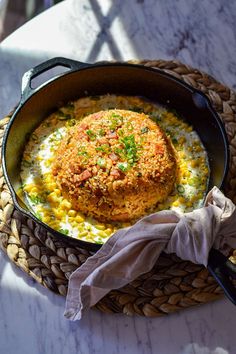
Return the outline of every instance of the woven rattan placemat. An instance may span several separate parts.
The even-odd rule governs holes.
[[[180,259],[174,255],[162,254],[152,271],[141,276],[131,283],[121,289],[112,291],[95,306],[103,312],[137,314],[145,316],[157,316],[177,311],[181,309],[215,300],[222,297],[222,291],[204,267]],[[1,168],[0,176],[0,245],[2,249],[15,264],[41,284],[56,293],[66,296],[69,275],[91,255],[87,250],[78,247],[72,242],[65,242],[57,239],[36,224],[32,220],[25,217],[14,208],[9,191],[5,183]],[[224,122],[230,143],[231,158],[230,167],[226,189],[226,195],[236,202],[236,93],[206,74],[176,61],[131,61],[137,63],[161,69],[173,75],[207,94],[215,108]],[[0,133],[1,143],[4,130],[9,120],[10,115],[0,121]],[[236,251],[232,251],[232,259],[236,264]]]

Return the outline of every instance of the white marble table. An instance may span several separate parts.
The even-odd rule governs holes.
[[[201,0],[158,1],[152,0],[67,0],[45,12],[23,26],[5,40],[0,47],[0,116],[8,113],[19,99],[22,74],[31,67],[49,58],[56,56],[64,56],[86,62],[92,62],[100,60],[155,59],[171,59],[176,58],[187,64],[205,71],[227,85],[236,88],[236,58],[235,54],[236,42],[236,4],[234,0]],[[236,354],[236,308],[226,299],[183,311],[166,317],[158,318],[129,317],[122,315],[107,315],[92,309],[80,322],[71,323],[63,317],[65,299],[50,292],[35,282],[12,264],[4,254],[0,251],[0,353],[39,354],[74,354],[106,353],[113,354],[155,353],[166,354]]]

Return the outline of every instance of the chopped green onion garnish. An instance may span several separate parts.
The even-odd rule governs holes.
[[[133,131],[134,128],[131,122],[127,122],[127,128],[129,131]]]
[[[35,216],[41,221],[42,221],[42,217],[40,213],[36,212],[35,211]]]
[[[45,203],[45,199],[42,197],[33,195],[29,195],[29,197],[33,204]]]
[[[96,138],[96,134],[91,130],[86,130],[86,133],[89,137],[91,141],[94,141]]]
[[[106,160],[103,158],[99,157],[97,160],[97,165],[99,165],[101,167],[105,167],[106,163]]]
[[[185,188],[181,185],[177,185],[177,191],[181,194],[183,194],[185,192]]]
[[[104,129],[100,129],[98,134],[100,135],[98,136],[104,136],[105,134],[105,130]]]
[[[133,134],[124,137],[119,140],[124,146],[124,154],[128,161],[131,161],[132,159],[132,165],[136,162],[137,162],[139,158],[137,154],[137,146],[135,142],[135,139]]]
[[[81,156],[87,156],[88,158],[88,153],[85,148],[86,147],[83,146],[79,147],[78,151],[78,155]]]
[[[147,126],[141,129],[141,133],[143,134],[148,132],[149,128]]]
[[[110,151],[110,146],[107,144],[103,144],[101,145],[97,147],[96,146],[96,151],[101,151],[107,153]]]
[[[69,230],[67,229],[59,229],[58,231],[61,233],[66,234],[64,235],[69,235]]]
[[[128,163],[126,162],[122,163],[118,163],[117,166],[122,172],[126,172],[128,169]]]
[[[124,131],[121,129],[120,128],[117,132],[117,133],[121,138],[124,134]]]

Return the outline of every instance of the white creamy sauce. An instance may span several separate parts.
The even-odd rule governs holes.
[[[156,210],[170,209],[182,212],[190,211],[203,205],[208,183],[209,171],[207,155],[197,134],[191,127],[173,114],[168,112],[162,107],[137,97],[124,97],[112,95],[80,99],[62,108],[45,119],[33,133],[24,151],[21,168],[22,190],[33,213],[44,222],[55,229],[76,238],[91,242],[104,243],[118,228],[131,224],[102,224],[91,218],[70,210],[69,206],[65,204],[65,216],[57,216],[57,207],[60,212],[61,204],[64,199],[57,191],[59,200],[54,202],[54,192],[58,188],[46,180],[51,179],[51,164],[57,147],[69,128],[86,115],[101,110],[113,108],[118,108],[134,110],[141,110],[160,125],[170,138],[176,150],[179,161],[180,176],[173,192],[164,203],[158,205]],[[78,222],[74,221],[77,215]]]

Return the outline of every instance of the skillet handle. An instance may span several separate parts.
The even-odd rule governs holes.
[[[68,68],[72,71],[87,67],[89,67],[91,64],[84,63],[66,58],[62,57],[57,57],[50,59],[36,66],[28,71],[23,75],[22,82],[22,86],[21,103],[23,103],[39,88],[32,88],[31,84],[32,80],[41,74],[58,66],[60,66]],[[42,86],[41,84],[40,87]]]
[[[236,265],[232,263],[229,259],[222,254],[222,253],[215,249],[211,249],[208,260],[208,265],[207,267],[209,271],[218,283],[223,290],[225,294],[231,302],[235,305],[236,305],[236,288],[233,284],[232,280],[230,278],[236,279]]]

